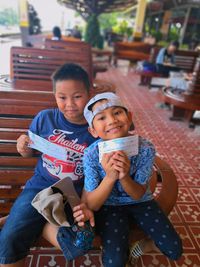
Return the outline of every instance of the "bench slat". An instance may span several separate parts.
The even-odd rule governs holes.
[[[30,167],[34,168],[36,164],[38,159],[33,157],[29,158],[22,158],[22,156],[11,156],[13,157],[9,156],[0,156],[0,167],[4,167],[6,166],[10,168],[11,167],[17,166],[24,167]]]
[[[24,185],[26,183],[27,179],[31,177],[33,175],[34,171],[33,169],[26,169],[28,170],[21,169],[23,170],[17,169],[1,169],[0,167],[0,184],[3,185]]]
[[[29,126],[32,121],[32,119],[26,118],[14,118],[4,117],[0,117],[0,124],[1,128],[9,128],[28,129]]]

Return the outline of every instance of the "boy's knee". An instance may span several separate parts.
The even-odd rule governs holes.
[[[178,260],[182,255],[183,251],[182,242],[180,238],[179,240],[175,241],[176,245],[173,251],[173,253],[171,253],[171,257],[169,256],[172,260]]]
[[[182,256],[183,250],[182,244],[182,240],[178,237],[171,245],[172,246],[168,246],[168,250],[167,251],[165,250],[164,254],[172,260],[177,260]]]

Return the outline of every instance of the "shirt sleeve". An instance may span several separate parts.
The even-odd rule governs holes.
[[[39,135],[41,124],[42,126],[41,119],[43,116],[42,117],[42,112],[39,112],[34,118],[32,121],[32,123],[30,125],[29,130],[34,133],[38,135]]]
[[[164,48],[160,49],[160,50],[157,56],[156,60],[156,64],[163,64],[164,60],[165,48]]]
[[[137,159],[136,167],[136,171],[134,176],[134,180],[140,184],[144,184],[148,183],[149,179],[150,178],[152,173],[155,156],[155,149],[153,145],[153,144],[148,141],[145,141],[141,146],[139,150],[138,161]]]
[[[100,176],[98,170],[99,163],[98,160],[98,155],[97,151],[95,151],[97,148],[96,149],[92,148],[92,150],[89,146],[84,152],[83,160],[84,176],[84,189],[89,192],[92,191],[97,188],[100,183]]]

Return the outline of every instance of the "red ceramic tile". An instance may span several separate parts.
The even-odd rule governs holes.
[[[190,190],[192,193],[195,199],[197,199],[197,203],[198,201],[200,204],[200,188],[190,188]]]
[[[181,259],[176,262],[175,265],[175,266],[180,267],[200,267],[200,258],[198,253],[194,253],[189,254],[184,254]]]
[[[175,226],[176,231],[177,231],[181,238],[183,243],[183,247],[184,251],[189,251],[187,250],[192,251],[190,250],[194,251],[196,247],[196,243],[194,243],[194,239],[189,233],[186,226]]]
[[[177,203],[195,203],[195,200],[190,191],[189,188],[187,188],[179,187],[179,191],[178,196]]]
[[[177,206],[179,209],[186,223],[199,223],[200,219],[200,209],[199,204],[177,204]]]
[[[194,238],[199,249],[200,249],[200,225],[198,226],[189,226],[191,233],[192,231],[193,238]]]

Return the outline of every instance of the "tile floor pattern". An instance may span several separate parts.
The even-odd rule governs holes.
[[[138,262],[136,267],[200,267],[200,171],[200,131],[196,129],[189,129],[186,123],[171,121],[168,119],[170,115],[170,111],[157,108],[156,103],[161,102],[162,98],[160,92],[153,90],[148,90],[146,87],[138,86],[139,78],[132,72],[127,72],[125,68],[122,66],[117,69],[112,67],[107,73],[98,74],[98,78],[104,79],[117,84],[117,92],[124,100],[133,113],[133,118],[136,130],[139,134],[151,140],[154,144],[158,153],[170,164],[178,178],[179,186],[179,194],[177,203],[170,215],[170,218],[182,238],[184,247],[184,253],[180,260],[176,262],[171,261],[161,254],[153,253],[143,255]],[[50,251],[44,249],[40,251],[33,251],[27,260],[27,266],[31,267],[60,267],[65,266],[63,257],[58,251],[54,250]],[[77,260],[69,267],[97,267],[101,266],[99,262],[100,254],[96,251]]]

